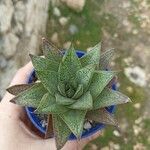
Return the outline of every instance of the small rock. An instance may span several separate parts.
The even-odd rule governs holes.
[[[147,142],[148,140],[149,145],[150,143],[150,136],[149,136]]]
[[[124,26],[129,26],[130,23],[129,22],[127,19],[124,19],[122,23]]]
[[[133,125],[133,129],[135,136],[138,136],[139,134],[140,132],[141,134],[142,128],[136,125]]]
[[[91,150],[98,150],[98,148],[96,144],[93,144],[91,142],[89,146]]]
[[[141,118],[140,116],[139,118],[135,120],[135,124],[141,124],[141,123],[143,120],[142,116]]]
[[[93,47],[88,47],[87,50],[88,53],[92,48]]]
[[[146,150],[146,147],[142,144],[144,143],[137,143],[137,144],[133,146],[133,150]]]
[[[133,105],[135,107],[133,108],[140,109],[141,108],[141,104],[139,103],[137,103]]]
[[[114,146],[114,150],[120,150],[120,145],[119,144],[115,144]]]
[[[127,65],[131,65],[133,63],[133,59],[130,57],[126,58],[123,59],[123,60]]]
[[[116,137],[120,137],[120,133],[116,130],[114,130],[113,133]]]
[[[78,12],[81,12],[82,11],[85,4],[85,0],[60,0],[63,2],[70,8]]]
[[[142,22],[140,26],[141,28],[145,28],[147,26],[146,22]]]
[[[108,146],[104,146],[106,147],[102,147],[101,150],[110,150]]]
[[[109,20],[110,17],[107,15],[104,17],[106,20]]]
[[[115,37],[113,38],[117,38],[118,36],[118,34],[116,32],[113,36]]]
[[[61,13],[58,7],[54,7],[53,12],[54,15],[58,17],[62,16],[61,15]]]
[[[59,23],[63,26],[65,26],[68,22],[68,18],[66,17],[62,17],[59,19]]]
[[[111,67],[114,67],[115,66],[115,62],[113,61],[111,61],[110,64]]]
[[[118,144],[112,143],[114,142],[109,142],[110,149],[115,150],[120,150],[120,145]]]
[[[80,41],[78,40],[76,40],[76,44],[79,45],[80,45]]]
[[[85,121],[84,128],[86,129],[90,129],[92,127],[90,123],[87,121],[86,123]]]
[[[125,131],[128,130],[129,126],[128,121],[126,118],[122,118],[120,123],[120,127],[123,132],[127,132]]]
[[[128,67],[130,68],[125,68],[124,71],[125,75],[129,78],[130,81],[142,87],[146,86],[146,75],[143,69],[138,66],[132,68]]]
[[[133,93],[133,88],[130,86],[129,86],[126,88],[129,93]]]
[[[73,35],[77,33],[78,31],[78,29],[76,25],[72,24],[69,26],[69,32]]]
[[[42,119],[41,124],[44,129],[47,125],[47,122],[44,120],[43,121]]]
[[[52,35],[51,40],[53,43],[58,43],[59,39],[58,41],[58,33],[56,32]]]
[[[64,49],[69,49],[70,45],[72,44],[70,43],[72,42],[68,41],[64,43],[63,46]]]
[[[138,30],[136,29],[135,29],[131,32],[135,35],[138,34]]]
[[[121,7],[125,8],[129,8],[131,5],[130,1],[125,1],[124,3],[123,1],[123,6]]]

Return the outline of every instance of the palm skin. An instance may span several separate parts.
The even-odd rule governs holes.
[[[29,129],[24,122],[25,119],[26,121],[26,116],[23,108],[17,105],[15,105],[9,102],[9,100],[15,97],[7,92],[3,98],[0,104],[0,132],[1,130],[0,139],[0,149],[7,150],[13,149],[14,150],[56,150],[56,147],[54,138],[48,139],[43,139],[40,137],[36,135],[31,131]],[[27,83],[29,77],[33,69],[32,63],[31,62],[24,66],[23,68],[19,69],[12,81],[10,85],[11,86],[17,84],[23,84]],[[90,137],[83,139],[79,141],[68,141],[65,145],[62,150],[80,150],[90,141],[94,139],[100,135],[100,131],[94,135]]]

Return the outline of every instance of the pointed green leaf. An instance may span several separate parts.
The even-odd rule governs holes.
[[[42,83],[46,89],[51,93],[49,94],[55,95],[55,93],[56,93],[58,89],[57,90],[58,80],[58,73],[54,71],[47,70],[45,71],[36,71],[38,78]]]
[[[64,146],[67,141],[69,136],[71,133],[71,131],[63,120],[57,115],[53,115],[53,124],[54,134],[56,142],[56,146],[58,150],[59,150]]]
[[[65,88],[65,84],[61,82],[58,84],[58,91],[59,91],[61,95],[66,96]]]
[[[99,95],[106,86],[112,79],[117,73],[118,72],[110,71],[96,71],[96,73],[95,71],[90,85],[89,90],[90,91],[93,98],[95,101],[95,98]]]
[[[74,99],[78,99],[83,93],[83,85],[81,84],[80,83],[73,97],[71,98]]]
[[[35,56],[30,54],[31,59],[34,67],[36,71],[44,71],[49,70],[58,72],[56,71],[58,71],[59,63],[54,61],[50,60],[49,59],[38,56]]]
[[[75,100],[77,101],[68,107],[72,109],[84,110],[88,110],[93,108],[93,100],[91,95],[89,91],[87,92],[83,95],[77,100]]]
[[[15,103],[23,106],[34,107],[36,108],[36,106],[37,108],[44,94],[48,92],[47,91],[43,86],[41,83],[37,83],[35,84],[30,88],[24,91],[17,96],[11,100],[11,102],[15,102]]]
[[[44,94],[36,110],[35,109],[35,113],[39,113],[42,112],[43,109],[48,107],[54,104],[55,104],[56,100],[55,101],[55,97],[54,97],[48,93]]]
[[[101,47],[101,43],[99,43],[96,45],[88,52],[82,57],[80,59],[82,66],[84,67],[91,64],[99,64],[100,54]]]
[[[100,109],[92,111],[87,112],[87,116],[86,114],[87,119],[92,120],[96,122],[105,124],[109,125],[118,126],[118,123],[114,116],[115,115],[110,114],[105,108],[101,108],[103,109]]]
[[[100,70],[104,70],[108,68],[109,64],[112,59],[113,55],[114,57],[115,49],[110,49],[108,50],[101,54],[103,55],[100,56],[99,69]]]
[[[59,81],[61,81],[65,83],[67,83],[71,81],[73,81],[73,80],[75,77],[76,72],[81,68],[81,64],[78,57],[77,56],[75,51],[73,47],[70,47],[69,49],[63,57],[62,61],[59,67]]]
[[[85,118],[86,112],[87,111],[75,110],[71,110],[65,113],[60,115],[60,116],[70,129],[77,138],[80,138],[83,130],[83,126]]]
[[[69,109],[62,105],[60,105],[57,103],[55,98],[49,94],[45,99],[47,98],[49,99],[45,100],[44,99],[43,97],[43,101],[48,101],[47,102],[46,104],[43,108],[43,103],[46,103],[44,102],[42,103],[41,101],[41,108],[42,108],[44,109],[40,109],[40,113],[43,114],[60,114],[65,112],[69,110]]]
[[[42,43],[43,41],[42,46],[43,53],[45,57],[52,61],[59,62],[61,61],[62,57],[62,53],[55,45],[51,43],[47,40],[44,38],[42,38]]]
[[[50,105],[47,107],[42,109],[40,113],[43,114],[59,114],[67,112],[69,109],[62,105],[57,105],[59,104],[55,103],[51,105]]]
[[[35,84],[18,84],[20,85],[15,85],[8,88],[6,90],[10,93],[16,96],[17,95],[22,92],[28,89],[29,88],[30,88]]]
[[[89,65],[83,68],[78,71],[77,70],[76,77],[78,84],[82,84],[84,89],[84,90],[88,88],[89,85],[93,75],[95,69],[95,65]]]
[[[56,98],[56,103],[60,105],[69,105],[74,103],[75,101],[75,100],[62,96],[57,93],[55,96]]]
[[[107,88],[105,88],[102,92],[97,98],[94,102],[94,109],[96,109],[106,107],[113,105],[121,104],[126,103],[131,101],[127,96],[117,91],[112,90]]]

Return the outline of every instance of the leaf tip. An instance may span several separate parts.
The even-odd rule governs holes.
[[[47,39],[44,37],[42,37],[42,41],[45,41]]]
[[[130,103],[131,102],[132,103],[131,99],[128,97],[127,97],[124,102],[126,103]]]
[[[11,91],[11,87],[7,87],[9,88],[6,88],[6,91],[10,93],[11,94],[12,94]]]
[[[83,136],[81,134],[77,136],[77,140],[81,140],[81,136]]]
[[[32,112],[35,114],[40,114],[41,113],[42,114],[41,110],[40,112],[38,108],[37,108]]]
[[[29,54],[30,58],[33,59],[34,55],[33,54]]]
[[[75,49],[74,48],[74,44],[72,43],[71,42],[69,49],[67,50],[74,51]]]
[[[9,101],[10,102],[14,104],[16,104],[16,99],[14,98]]]

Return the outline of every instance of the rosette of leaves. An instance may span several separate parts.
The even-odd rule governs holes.
[[[23,106],[34,107],[35,111],[34,113],[47,115],[49,120],[47,128],[47,137],[51,132],[50,128],[51,120],[53,123],[53,131],[56,141],[57,149],[61,149],[64,145],[68,139],[69,135],[72,133],[80,140],[83,130],[84,122],[87,120],[92,120],[96,122],[101,123],[117,126],[117,123],[113,115],[112,115],[104,108],[109,106],[114,105],[126,103],[130,101],[128,97],[123,94],[108,87],[108,85],[118,72],[114,71],[105,71],[114,52],[113,48],[101,54],[101,44],[99,43],[95,46],[81,58],[78,58],[75,50],[72,45],[64,54],[54,46],[48,43],[47,39],[43,39],[43,51],[44,57],[30,55],[39,82],[31,83],[33,84],[17,85],[13,86],[7,89],[10,93],[16,96],[10,101]]]

